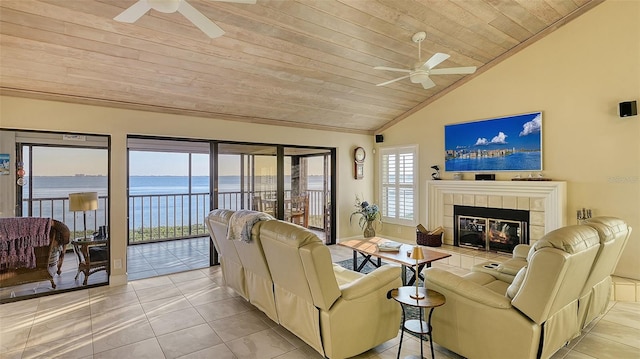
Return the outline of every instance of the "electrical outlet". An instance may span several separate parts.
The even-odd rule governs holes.
[[[397,234],[401,234],[402,230],[402,228],[398,226],[396,230]]]
[[[114,269],[121,269],[122,267],[122,260],[120,259],[116,259],[112,262],[114,263],[113,265]]]

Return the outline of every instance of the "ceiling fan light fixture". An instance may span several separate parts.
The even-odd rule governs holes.
[[[410,74],[410,81],[413,83],[422,83],[429,80],[429,77],[427,73],[425,72],[415,72]]]

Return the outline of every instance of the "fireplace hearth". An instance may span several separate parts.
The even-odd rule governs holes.
[[[454,246],[469,247],[488,251],[497,252],[512,253],[514,247],[519,244],[529,244],[529,211],[523,210],[493,208],[466,206],[460,206],[456,205],[454,208]]]

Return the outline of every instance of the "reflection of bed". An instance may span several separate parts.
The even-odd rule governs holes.
[[[70,235],[68,227],[63,223],[56,220],[26,217],[18,218],[0,218],[0,256],[2,260],[0,274],[0,287],[5,287],[46,280],[50,281],[52,288],[56,288],[50,268],[55,267],[55,273],[60,274],[64,256],[64,247],[69,243]],[[16,226],[42,223],[43,220],[50,221],[50,229],[41,231],[45,234],[45,238],[40,238],[32,232],[28,235],[23,236],[19,241],[15,238],[8,236]],[[18,246],[25,250],[15,250]]]

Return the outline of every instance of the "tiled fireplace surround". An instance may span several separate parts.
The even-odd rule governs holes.
[[[454,247],[453,232],[454,221],[453,214],[453,205],[459,205],[497,208],[530,210],[530,243],[532,244],[546,233],[554,229],[574,223],[568,223],[566,216],[566,182],[556,181],[463,181],[439,180],[427,182],[427,206],[428,216],[427,228],[434,228],[440,226],[445,227],[444,246],[436,250],[449,252],[452,256],[444,260],[448,264],[468,271],[473,265],[488,261],[502,261],[510,257],[510,255],[486,252],[474,249]],[[613,276],[612,300],[627,301],[640,301],[640,282],[634,280]]]
[[[453,245],[454,219],[454,205],[461,205],[466,206],[525,210],[530,212],[529,235],[531,245],[549,231],[566,225],[566,183],[555,181],[458,181],[441,180],[427,182],[428,224],[430,229],[439,226],[445,227],[444,243]]]

